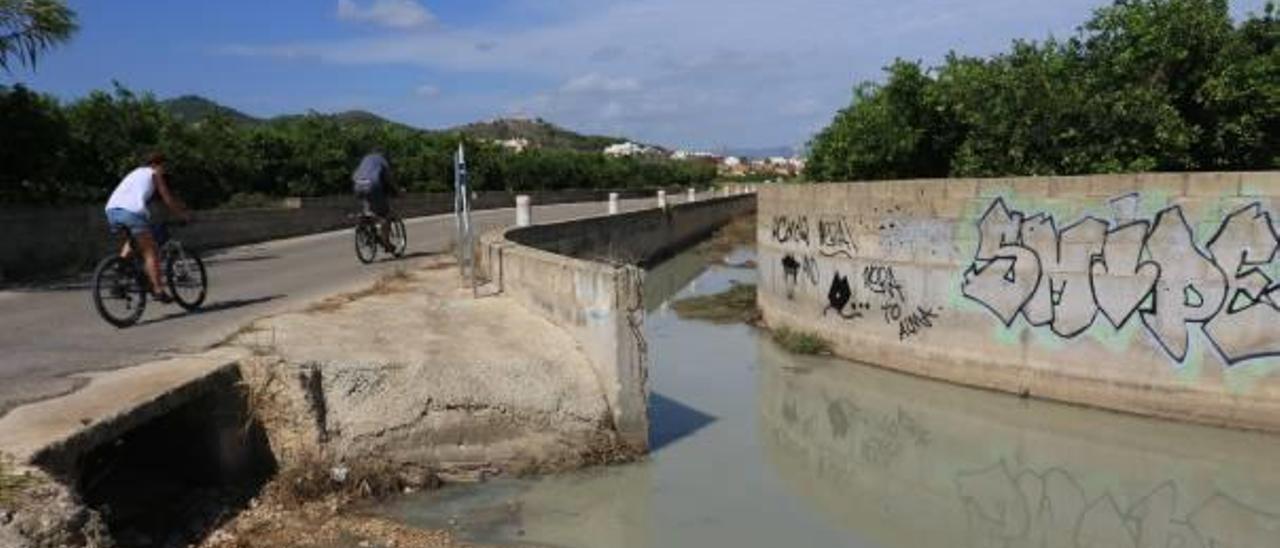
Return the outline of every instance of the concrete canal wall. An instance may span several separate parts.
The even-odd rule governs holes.
[[[759,192],[760,304],[769,324],[814,332],[832,341],[838,355],[906,372],[981,387],[1147,415],[1280,432],[1280,260],[1275,260],[1280,240],[1272,218],[1280,208],[1280,173],[1151,174],[1048,178],[934,180],[762,187]]]
[[[608,403],[614,425],[626,444],[638,450],[647,447],[647,348],[643,336],[643,271],[635,265],[647,264],[698,241],[735,216],[755,210],[755,196],[745,195],[712,199],[666,208],[513,229],[486,237],[479,257],[489,277],[496,281],[502,292],[569,331],[586,352]]]

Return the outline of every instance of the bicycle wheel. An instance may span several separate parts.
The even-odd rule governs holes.
[[[173,245],[167,249],[165,256],[165,267],[166,279],[176,303],[184,309],[190,311],[198,309],[206,299],[208,284],[207,273],[203,262],[198,255],[185,249],[180,245]]]
[[[376,233],[376,229],[371,223],[362,221],[356,228],[355,233],[355,244],[356,254],[361,263],[367,264],[372,262],[376,257],[380,244]]]
[[[102,260],[94,270],[93,297],[95,307],[102,318],[115,327],[124,328],[135,324],[141,317],[145,309],[148,289],[142,274],[133,262],[113,255]]]
[[[396,258],[403,257],[407,248],[407,229],[402,219],[394,218],[390,224],[390,233],[388,237],[393,248],[392,253]]]

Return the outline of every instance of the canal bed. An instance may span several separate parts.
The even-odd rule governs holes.
[[[579,547],[723,547],[834,546],[897,548],[1019,546],[1054,547],[1280,547],[1280,437],[1151,420],[959,387],[831,358],[791,356],[775,345],[764,331],[744,325],[716,325],[679,319],[667,306],[677,298],[721,292],[734,283],[754,283],[755,270],[708,264],[701,255],[691,252],[677,256],[646,274],[646,333],[651,359],[651,457],[640,463],[530,480],[505,479],[401,498],[375,511],[415,526],[453,530],[464,540],[486,544]],[[727,263],[751,258],[741,252]]]

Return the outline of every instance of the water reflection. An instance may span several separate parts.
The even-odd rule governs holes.
[[[1277,437],[1170,423],[1010,397],[828,360],[796,359],[764,341],[760,342],[760,437],[771,465],[795,493],[841,525],[884,546],[1051,547],[1245,547],[1280,546],[1280,470],[1274,463],[1280,448]]]
[[[701,257],[685,253],[648,273],[646,334],[651,353],[653,455],[642,463],[533,480],[505,480],[405,498],[379,510],[413,525],[459,529],[462,538],[489,544],[584,547],[721,547],[833,546],[899,548],[1094,548],[1280,547],[1280,466],[1280,437],[1177,424],[1040,402],[950,385],[836,360],[787,356],[760,332],[743,325],[724,326],[682,321],[660,305],[677,297],[720,292],[734,283],[753,283],[753,271],[705,265]]]

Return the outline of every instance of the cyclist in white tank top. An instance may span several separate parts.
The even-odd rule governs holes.
[[[152,287],[152,295],[160,302],[171,302],[171,298],[166,292],[161,279],[157,245],[149,218],[147,205],[154,195],[158,194],[169,210],[179,217],[185,219],[189,217],[185,207],[169,189],[164,173],[165,157],[156,152],[148,158],[147,165],[133,170],[120,182],[112,193],[106,205],[106,214],[109,224],[114,228],[129,231],[142,254],[147,275]],[[128,240],[121,247],[120,256],[127,259],[133,251]]]
[[[144,216],[148,216],[147,205],[155,191],[156,185],[154,180],[158,172],[156,168],[149,166],[143,166],[135,169],[127,175],[116,188],[107,202],[106,209],[123,209]]]

